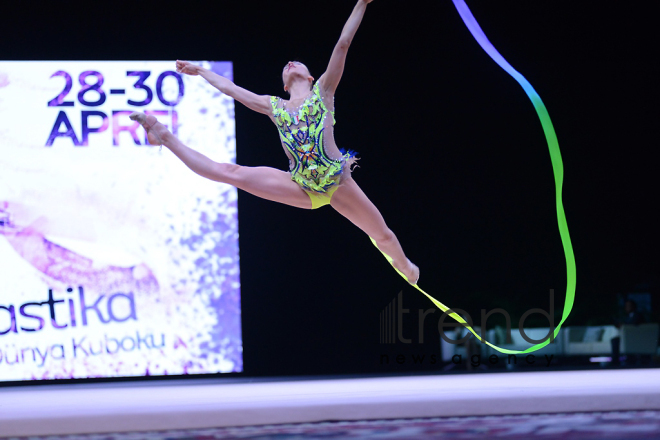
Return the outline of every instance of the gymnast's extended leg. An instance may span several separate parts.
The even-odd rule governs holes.
[[[186,146],[151,115],[147,116],[138,112],[131,114],[131,119],[136,120],[141,123],[147,132],[149,143],[153,145],[165,145],[194,172],[208,179],[229,184],[254,195],[265,199],[301,208],[312,209],[310,197],[291,179],[289,173],[269,167],[249,167],[228,163],[220,163],[213,161],[204,155]]]
[[[415,284],[419,277],[419,268],[406,257],[396,236],[387,226],[380,212],[359,187],[352,177],[348,177],[338,188],[334,193],[330,202],[331,206],[375,240],[378,248],[392,258],[394,266],[405,275],[411,284]]]

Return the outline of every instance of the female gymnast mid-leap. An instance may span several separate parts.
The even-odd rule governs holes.
[[[129,116],[145,127],[150,145],[165,145],[193,171],[206,178],[231,185],[261,198],[305,209],[314,209],[328,204],[365,232],[396,269],[412,286],[418,283],[420,269],[406,257],[396,236],[388,227],[379,211],[363,192],[351,176],[352,166],[356,159],[356,151],[339,149],[333,136],[334,116],[334,94],[343,73],[347,52],[368,5],[372,0],[358,0],[333,51],[327,69],[316,82],[305,65],[299,62],[289,61],[282,70],[284,89],[289,95],[289,100],[267,95],[257,95],[208,70],[185,61],[176,61],[176,68],[179,73],[201,76],[217,89],[255,111],[269,116],[278,129],[282,145],[289,160],[289,173],[266,166],[250,167],[227,163],[217,163],[185,145],[152,115],[136,112]]]

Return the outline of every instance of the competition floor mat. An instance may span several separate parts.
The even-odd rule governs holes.
[[[612,439],[623,440],[660,438],[660,411],[628,411],[622,412],[571,413],[474,417],[462,417],[361,421],[340,421],[317,423],[274,425],[188,430],[110,434],[28,437],[31,440],[184,440],[239,439],[332,439],[336,438],[351,439],[484,439],[495,438],[518,439]]]

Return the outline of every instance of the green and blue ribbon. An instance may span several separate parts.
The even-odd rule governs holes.
[[[543,102],[530,83],[518,72],[511,66],[489,41],[471,12],[464,0],[452,0],[462,19],[475,39],[491,58],[520,84],[530,99],[539,117],[547,141],[554,175],[557,218],[559,231],[565,255],[567,275],[566,297],[561,321],[554,330],[554,338],[549,338],[522,351],[505,349],[495,346],[478,335],[470,325],[459,315],[454,312],[447,313],[462,324],[480,340],[501,353],[510,354],[522,354],[536,351],[547,345],[556,338],[562,325],[568,317],[574,304],[576,285],[576,264],[562,201],[563,173],[563,164],[556,134],[548,112]],[[422,290],[416,283],[414,287],[430,299],[437,307],[446,312],[450,309]],[[398,273],[408,281],[404,274],[395,268]],[[392,260],[387,254],[383,253],[391,264]],[[377,247],[376,242],[371,238],[372,243]]]

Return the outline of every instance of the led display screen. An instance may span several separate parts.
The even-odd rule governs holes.
[[[84,61],[4,62],[0,62],[0,381],[242,372],[242,349],[238,239],[237,192],[234,187],[204,179],[191,171],[167,149],[147,144],[145,130],[128,116],[135,110],[153,114],[185,144],[216,161],[235,163],[234,101],[197,77],[178,75],[173,61]],[[205,67],[232,79],[231,62],[202,62]]]

